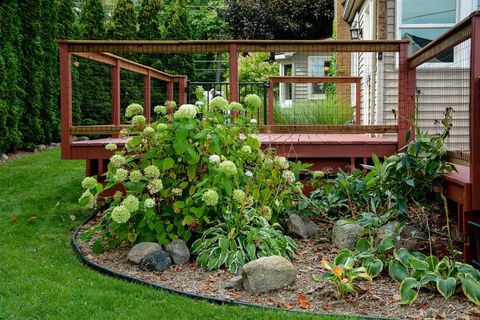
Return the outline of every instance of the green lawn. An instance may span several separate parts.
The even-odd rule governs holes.
[[[84,161],[61,161],[59,150],[53,150],[32,155],[0,165],[0,319],[168,319],[340,319],[336,317],[314,317],[310,315],[271,311],[255,308],[232,306],[221,306],[193,300],[176,295],[121,281],[98,273],[85,267],[74,255],[69,242],[72,231],[89,213],[80,210],[77,204],[77,197],[81,192],[80,183],[84,173]],[[77,215],[77,221],[73,221],[68,217],[72,214]]]

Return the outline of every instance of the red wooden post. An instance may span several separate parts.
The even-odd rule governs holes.
[[[267,121],[267,125],[274,125],[274,81],[271,79],[269,79],[268,98],[268,106]]]
[[[480,210],[480,87],[480,16],[476,15],[472,17],[471,55],[470,86],[470,140],[469,144],[470,152],[470,179],[472,186],[472,210]]]
[[[186,103],[187,102],[186,91],[187,81],[187,77],[182,77],[184,78],[179,78],[179,105],[182,105]]]
[[[355,123],[356,125],[360,125],[361,123],[361,79],[357,79],[355,83],[356,83],[356,94],[355,119]]]
[[[147,123],[150,123],[151,119],[151,72],[149,69],[144,77],[144,115],[147,119]]]
[[[237,45],[235,44],[230,44],[229,47],[229,76],[230,96],[230,100],[233,101],[239,102],[239,95],[238,72],[238,56]]]
[[[121,68],[120,61],[116,59],[116,65],[112,67],[112,120],[112,124],[115,125],[120,125],[121,119],[120,112],[121,114],[120,105],[120,85],[121,87],[120,80],[120,74]]]
[[[72,124],[72,90],[71,67],[71,53],[70,55],[68,44],[60,44],[59,54],[60,66],[60,91],[61,113],[61,153],[62,159],[70,159],[71,149],[70,151],[72,140],[71,130]]]
[[[166,96],[167,94],[167,100],[173,100],[174,98],[174,85],[173,81],[168,81],[167,84],[167,91]]]
[[[399,52],[398,93],[398,132],[397,137],[398,149],[400,149],[406,145],[410,141],[414,138],[414,129],[413,131],[415,112],[415,87],[416,75],[415,68],[409,68],[407,60],[408,56],[408,43],[401,43]],[[407,134],[410,129],[412,129],[411,135],[408,142],[407,139]]]

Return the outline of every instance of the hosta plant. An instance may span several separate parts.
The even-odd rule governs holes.
[[[325,281],[331,284],[339,297],[342,297],[349,294],[357,294],[358,288],[357,281],[371,281],[371,277],[368,273],[366,267],[354,267],[355,263],[355,259],[350,252],[344,251],[337,255],[334,261],[330,262],[326,260],[322,260],[321,265],[325,272],[319,277],[314,276],[314,281]]]
[[[393,252],[395,259],[390,262],[389,267],[389,272],[392,278],[401,284],[400,288],[401,304],[410,304],[416,300],[420,289],[425,288],[430,290],[437,291],[446,299],[462,290],[465,296],[478,306],[480,305],[480,272],[470,265],[458,262],[447,257],[440,260],[435,256],[426,256],[422,253],[416,252],[411,253],[407,250],[403,248]]]
[[[152,241],[165,244],[178,237],[188,242],[194,235],[198,236],[212,225],[223,223],[225,213],[240,214],[247,208],[252,208],[270,223],[275,223],[286,209],[291,207],[296,195],[302,191],[302,185],[296,179],[300,165],[292,166],[286,158],[276,156],[271,151],[264,154],[261,149],[256,125],[251,123],[248,113],[235,119],[228,112],[232,106],[237,110],[242,107],[238,103],[230,104],[223,97],[212,99],[208,107],[201,102],[196,105],[182,105],[177,109],[173,101],[154,108],[157,115],[155,122],[149,123],[143,115],[143,107],[133,103],[126,109],[126,116],[131,119],[129,129],[121,132],[121,136],[129,138],[122,149],[111,143],[105,147],[116,152],[110,159],[105,177],[105,189],[115,188],[119,189],[107,205],[100,226],[104,234],[96,243],[97,250],[106,244],[114,246],[123,241],[135,242]],[[102,189],[93,177],[88,177],[84,186],[86,190],[79,202],[91,208]]]
[[[225,212],[223,221],[205,231],[200,238],[193,243],[192,248],[192,252],[198,255],[197,260],[197,264],[208,269],[217,269],[224,266],[232,273],[236,273],[240,267],[247,262],[251,261],[264,256],[277,255],[292,259],[296,246],[295,242],[289,237],[283,234],[278,224],[270,224],[264,216],[264,212],[257,213],[255,209],[250,208],[245,210],[240,214],[229,212]]]

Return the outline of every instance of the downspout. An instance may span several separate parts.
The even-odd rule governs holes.
[[[370,113],[369,120],[369,124],[373,125],[376,121],[374,120],[375,114],[376,90],[375,92],[376,86],[377,62],[376,52],[372,52],[371,62],[372,66],[370,86],[370,99],[369,103],[370,103],[369,109]],[[371,8],[373,20],[372,27],[373,40],[378,39],[377,30],[377,15],[376,0],[371,1]]]

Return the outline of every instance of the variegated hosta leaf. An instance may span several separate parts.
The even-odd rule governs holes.
[[[455,278],[451,277],[444,279],[440,277],[439,277],[436,282],[437,288],[438,291],[447,299],[455,293],[456,289],[456,282]]]
[[[400,304],[409,304],[413,303],[416,299],[418,295],[418,293],[420,289],[420,284],[416,279],[412,278],[407,278],[402,281],[400,289],[401,300]]]

